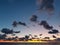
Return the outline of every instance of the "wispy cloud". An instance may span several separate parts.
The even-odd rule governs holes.
[[[52,13],[54,10],[55,9],[54,4],[54,0],[37,0],[38,8],[38,10],[44,10],[50,13]]]

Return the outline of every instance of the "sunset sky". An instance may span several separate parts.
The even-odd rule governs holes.
[[[55,10],[53,15],[48,19],[46,19],[50,16],[46,13],[48,12],[42,12],[42,13],[37,10],[36,0],[0,0],[0,30],[3,28],[15,29],[13,30],[17,31],[21,31],[21,33],[15,35],[21,36],[19,37],[30,34],[34,35],[38,35],[42,33],[44,38],[46,36],[51,37],[51,34],[48,34],[48,30],[47,30],[41,26],[39,26],[39,25],[32,22],[30,21],[30,17],[35,14],[36,15],[38,16],[38,20],[41,21],[41,20],[45,20],[50,24],[48,25],[52,25],[54,28],[55,29],[59,30],[60,32],[60,26],[59,28],[60,22],[60,16],[59,18],[60,14],[60,0],[55,0],[54,7],[55,5]],[[17,22],[20,21],[27,23],[27,24],[29,27],[29,28],[25,26],[19,26],[14,28],[12,25],[13,21],[15,21],[16,19]],[[32,25],[34,24],[35,26]]]

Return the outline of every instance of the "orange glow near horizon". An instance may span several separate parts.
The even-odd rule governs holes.
[[[32,39],[32,40],[25,41],[21,41],[17,40],[16,41],[12,40],[11,41],[7,40],[0,40],[0,42],[5,42],[14,43],[23,42],[21,43],[25,42],[23,43],[27,42],[30,43],[28,42],[33,43],[35,42],[36,43],[40,42],[38,43],[46,43],[50,41],[45,39],[40,40],[36,39]],[[53,41],[55,39],[52,38],[49,40]]]

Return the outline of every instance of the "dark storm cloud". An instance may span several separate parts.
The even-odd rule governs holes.
[[[46,10],[52,12],[54,9],[54,0],[37,0],[37,2],[39,6],[39,10]]]
[[[30,19],[30,21],[35,22],[36,22],[38,17],[36,15],[32,15]]]
[[[59,33],[59,31],[55,29],[52,29],[54,30],[47,32],[50,34],[55,34]]]
[[[19,33],[21,32],[11,30],[7,28],[4,28],[0,31],[3,33],[8,34]]]
[[[46,29],[50,30],[54,27],[52,26],[51,26],[46,22],[48,21],[41,21],[39,25],[41,25]]]

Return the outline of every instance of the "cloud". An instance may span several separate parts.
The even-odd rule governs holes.
[[[32,15],[30,19],[30,21],[35,22],[37,22],[37,18],[39,18],[35,15]]]
[[[25,35],[25,40],[28,41],[29,37],[28,35]]]
[[[37,5],[38,3],[39,10],[45,10],[51,13],[53,10],[54,12],[54,0],[37,0]]]
[[[46,9],[52,9],[53,10],[54,9],[53,2],[54,4],[54,0],[47,0],[46,3]]]
[[[54,6],[53,7],[54,0],[40,0],[40,5],[41,3],[40,9],[46,8],[46,9],[50,8],[55,9],[53,8]]]
[[[48,23],[44,20],[42,21],[41,21],[39,25],[48,25]]]
[[[27,26],[26,23],[20,22],[17,23],[20,25]]]
[[[19,38],[20,41],[24,41],[25,39],[25,37],[23,37]]]
[[[13,34],[13,30],[7,29],[8,28],[4,28],[0,31],[3,33],[8,34]]]
[[[51,37],[56,38],[58,38],[54,35]]]
[[[44,25],[44,28],[50,30],[54,27],[48,25]]]
[[[60,32],[56,29],[52,29],[55,27],[49,25],[47,22],[47,21],[44,20],[40,22],[39,25],[44,27],[45,29],[49,30],[48,33],[51,34],[58,34]],[[53,38],[55,38],[57,37],[53,35]]]
[[[60,28],[60,25],[59,26]]]
[[[0,39],[5,39],[6,38],[6,34],[0,34]]]
[[[50,30],[54,27],[52,26],[51,26],[46,22],[48,21],[42,21],[38,24],[41,25],[46,29]]]
[[[12,25],[14,26],[12,27],[17,27],[19,25],[27,26],[28,25],[24,22],[18,21],[20,22],[14,21]]]
[[[13,25],[12,23],[13,27],[17,27],[17,24],[19,24],[15,21],[13,21]]]
[[[44,37],[44,39],[50,39],[50,37]]]
[[[44,34],[39,34],[39,36],[42,36]]]
[[[60,41],[60,38],[58,38],[54,40],[59,41]]]
[[[15,34],[12,34],[12,36],[15,36]]]
[[[50,34],[55,34],[59,33],[59,31],[55,29],[52,29],[54,30],[47,32]]]
[[[14,33],[20,33],[20,31],[14,31]]]
[[[14,31],[7,28],[4,28],[0,31],[3,33],[8,34],[19,33],[21,32],[19,31]]]

